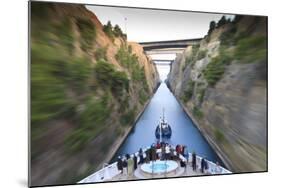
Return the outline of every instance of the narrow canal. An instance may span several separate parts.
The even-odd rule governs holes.
[[[169,73],[170,67],[169,65],[156,65],[162,82],[158,89],[155,93],[150,102],[141,116],[137,122],[133,130],[131,131],[126,139],[116,153],[112,161],[115,161],[119,155],[130,154],[138,151],[140,147],[147,147],[156,142],[155,134],[155,129],[162,113],[163,107],[165,110],[165,118],[171,126],[172,130],[172,135],[168,142],[173,145],[181,144],[187,146],[189,153],[194,151],[201,156],[205,156],[209,160],[214,162],[219,161],[221,164],[221,161],[217,155],[204,138],[199,131],[195,126],[189,117],[184,111],[181,106],[176,99],[174,95],[170,91],[164,81]]]

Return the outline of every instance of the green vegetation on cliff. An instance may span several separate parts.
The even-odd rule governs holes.
[[[68,150],[72,152],[76,152],[84,148],[86,144],[88,144],[89,141],[94,138],[102,131],[106,128],[104,124],[107,118],[110,113],[109,102],[109,95],[105,95],[100,99],[95,96],[91,97],[85,102],[83,111],[78,115],[78,113],[76,117],[79,125],[79,127],[75,129],[76,130],[66,137],[65,142]]]
[[[249,63],[253,62],[262,61],[266,60],[267,56],[267,38],[264,36],[253,36],[249,37],[243,38],[237,42],[237,46],[235,49],[234,57],[235,57],[239,60],[244,63]]]
[[[118,25],[115,25],[113,29],[111,22],[109,20],[106,25],[103,26],[103,30],[112,41],[114,41],[114,37],[123,37],[121,38],[126,39],[126,34],[123,33],[121,29]]]
[[[222,143],[220,142],[224,141],[225,137],[224,139],[224,135],[222,131],[217,128],[216,127],[214,132],[215,136],[215,138],[218,142]]]
[[[113,65],[108,63],[107,62],[103,60],[99,60],[95,66],[94,69],[95,74],[98,81],[101,87],[109,87],[113,93],[117,96],[121,94],[122,94],[124,88],[127,92],[129,88],[129,80],[125,72],[117,71],[115,69]]]
[[[211,61],[207,66],[205,70],[203,71],[205,79],[207,80],[210,86],[214,86],[218,80],[220,80],[223,74],[224,74],[225,66],[224,62],[220,57],[216,57],[211,60]]]
[[[80,32],[80,40],[81,48],[85,51],[91,49],[92,49],[93,45],[92,45],[96,37],[96,30],[95,26],[90,19],[81,18],[77,18],[76,23],[77,26]]]
[[[196,83],[190,80],[187,85],[187,89],[185,90],[183,95],[182,98],[185,103],[189,101],[192,97],[194,89],[194,84]]]
[[[200,107],[194,106],[193,109],[192,114],[193,112],[193,114],[196,118],[201,119],[203,116],[203,112],[198,108]]]

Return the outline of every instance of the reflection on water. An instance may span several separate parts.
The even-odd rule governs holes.
[[[205,156],[209,160],[216,162],[217,161],[221,162],[216,154],[209,145],[200,133],[191,120],[183,110],[178,102],[174,96],[167,87],[163,81],[158,89],[152,98],[150,102],[144,112],[141,116],[133,129],[117,152],[112,161],[116,160],[117,156],[136,152],[141,147],[146,147],[157,141],[156,140],[154,133],[156,127],[160,117],[162,113],[162,109],[165,108],[165,116],[172,129],[172,136],[168,143],[173,144],[171,145],[183,144],[187,146],[189,152],[195,151],[199,156]],[[161,80],[164,81],[165,80],[170,69],[170,66],[166,65],[157,65],[157,67]]]

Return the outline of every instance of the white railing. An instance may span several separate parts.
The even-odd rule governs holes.
[[[119,174],[120,174],[120,172],[117,168],[117,162],[115,162],[111,164],[106,166],[107,165],[104,165],[105,167],[91,175],[80,181],[78,183],[98,182],[101,182],[111,180],[111,179]]]
[[[117,162],[115,162],[109,165],[105,163],[102,169],[94,173],[82,180],[77,183],[80,183],[98,182],[109,181],[109,180],[122,173],[118,170],[117,166]],[[214,163],[210,161],[205,159],[208,165],[208,169],[204,170],[204,174],[227,174],[232,173],[232,172],[226,169],[221,166],[219,166]],[[196,159],[197,169],[201,169],[201,163],[202,157],[198,156],[196,156]],[[145,151],[150,147],[147,147],[143,149],[143,157],[145,158],[146,156]],[[190,163],[192,160],[192,155],[193,154],[189,153],[189,157],[188,162]],[[185,157],[180,154],[179,157],[181,160],[186,161]],[[161,149],[160,149],[156,151],[158,152],[157,153],[161,152]],[[137,151],[134,155],[138,156],[138,153]],[[173,153],[176,155],[176,152]],[[138,161],[139,161],[139,157],[138,157]]]
[[[205,171],[204,169],[204,174],[228,174],[232,173],[232,172],[228,170],[223,167],[216,164],[210,161],[205,159],[205,160],[207,163],[208,168]],[[196,160],[197,168],[201,169],[201,163],[202,157],[196,155]],[[192,161],[192,155],[193,154],[189,153],[189,161]]]

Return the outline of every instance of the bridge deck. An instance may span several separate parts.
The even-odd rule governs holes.
[[[143,47],[145,51],[151,51],[156,49],[173,48],[185,48],[189,45],[194,45],[199,44],[202,39],[203,38],[197,38],[195,39],[191,39],[175,40],[163,41],[145,42],[140,42],[139,45],[140,43]]]

